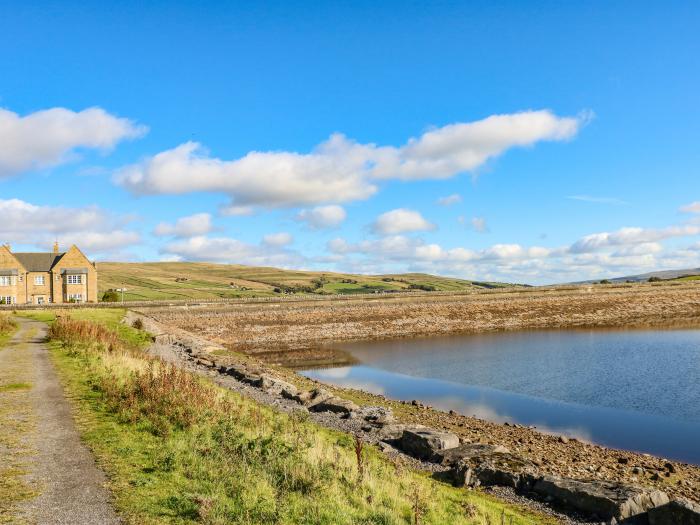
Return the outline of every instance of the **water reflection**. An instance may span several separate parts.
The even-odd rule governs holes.
[[[650,331],[634,332],[536,332],[419,340],[366,343],[342,346],[365,364],[357,366],[305,371],[301,373],[318,380],[405,400],[417,399],[444,410],[451,410],[497,422],[515,422],[613,447],[629,449],[700,464],[700,331]]]

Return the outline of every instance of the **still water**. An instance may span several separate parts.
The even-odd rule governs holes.
[[[560,433],[608,446],[650,453],[700,465],[700,330],[637,330],[633,331],[567,330],[521,332],[340,344],[334,346],[350,352],[361,363],[356,366],[309,370],[301,372],[320,381],[358,388],[403,400],[417,399],[444,410],[449,409],[495,421],[533,425],[543,431]]]

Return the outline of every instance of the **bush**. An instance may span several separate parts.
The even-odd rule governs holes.
[[[16,328],[16,324],[9,315],[4,314],[0,313],[0,335],[6,334],[10,332]]]
[[[138,330],[142,330],[143,328],[143,322],[141,318],[138,318],[134,320],[132,324],[132,327]]]
[[[653,276],[648,279],[649,284],[650,283],[656,282],[660,282],[663,280],[659,277],[657,276]]]
[[[611,281],[607,280],[608,279],[604,279],[600,281],[599,284],[604,285],[611,284]]]
[[[102,302],[118,302],[120,301],[120,297],[118,293],[116,290],[110,289],[106,291],[105,291],[101,299]]]
[[[408,286],[408,289],[415,290],[432,291],[436,291],[436,287],[432,285],[424,284],[417,284],[413,283]]]

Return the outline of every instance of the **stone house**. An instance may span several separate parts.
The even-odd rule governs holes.
[[[38,304],[78,302],[97,302],[97,271],[94,263],[89,261],[85,255],[74,245],[66,252],[60,252],[57,242],[52,252],[32,253],[23,252],[13,253],[8,245],[0,245],[0,304]]]

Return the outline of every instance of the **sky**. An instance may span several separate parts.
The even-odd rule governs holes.
[[[0,2],[0,240],[16,250],[48,250],[56,239],[64,248],[73,243],[97,261],[205,261],[359,273],[426,272],[472,279],[545,284],[700,266],[700,4],[696,2],[441,2],[183,2]]]

